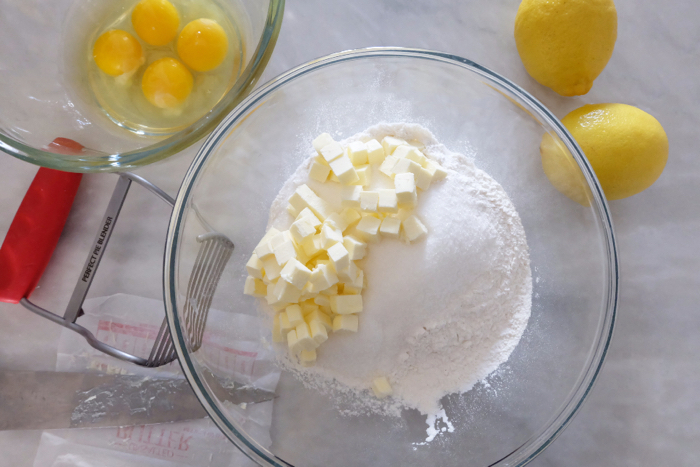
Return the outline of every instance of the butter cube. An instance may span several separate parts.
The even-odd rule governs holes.
[[[354,315],[336,315],[333,320],[333,331],[335,332],[342,331],[357,332],[358,328],[359,321],[358,316]]]
[[[405,158],[413,161],[420,165],[421,167],[425,167],[427,160],[421,151],[414,147],[407,145],[403,145],[396,148],[394,155],[401,158]]]
[[[362,288],[359,288],[353,285],[347,284],[345,284],[343,294],[346,295],[360,295],[362,291]]]
[[[349,255],[348,250],[344,247],[343,243],[337,243],[331,247],[327,250],[329,258],[333,265],[336,271],[340,271],[348,267],[350,263]]]
[[[396,156],[387,156],[382,163],[379,169],[380,171],[392,179],[394,176],[393,169],[396,164],[399,160]]]
[[[428,170],[424,168],[420,168],[415,175],[415,182],[417,187],[424,191],[428,190],[432,181],[432,176]]]
[[[360,195],[360,208],[364,211],[371,212],[375,212],[377,211],[379,196],[378,192],[374,191],[362,191]]]
[[[255,253],[261,261],[266,256],[272,255],[272,247],[269,246],[270,239],[280,233],[277,229],[271,228],[263,237],[257,245],[255,249]]]
[[[298,301],[301,296],[302,291],[290,283],[280,278],[276,284],[273,290],[273,296],[278,302],[289,303],[294,303]]]
[[[368,151],[366,146],[364,142],[358,141],[353,141],[348,146],[348,154],[353,165],[357,166],[364,165],[368,163]]]
[[[361,269],[357,268],[359,269],[359,273],[357,278],[354,282],[353,280],[352,286],[361,289],[364,287],[364,273]]]
[[[447,171],[443,168],[436,162],[429,159],[428,158],[426,166],[426,170],[431,174],[433,181],[438,181],[444,179],[447,175]]]
[[[280,329],[282,333],[286,335],[289,331],[295,328],[295,326],[292,326],[288,318],[288,316],[285,309],[285,311],[280,312],[277,316],[279,316]]]
[[[402,158],[406,157],[406,156],[411,149],[416,149],[409,146],[411,145],[406,144],[402,144],[402,145],[397,146],[392,154],[393,155],[398,158]]]
[[[340,181],[336,175],[331,171],[329,176],[329,180],[336,183],[340,183]]]
[[[300,211],[297,217],[296,215],[295,221],[298,221],[302,219],[306,219],[311,225],[315,227],[319,227],[322,223],[322,221],[318,219],[314,213],[307,207]]]
[[[393,189],[379,189],[378,192],[378,203],[377,210],[380,212],[390,213],[394,213],[398,212],[398,204],[396,191]]]
[[[320,155],[329,163],[334,160],[344,155],[344,151],[338,142],[332,142],[324,146],[320,151]]]
[[[311,220],[306,218],[302,218],[292,223],[290,227],[289,231],[294,240],[298,244],[303,244],[304,239],[312,235],[316,234],[316,228],[312,224]]]
[[[244,294],[256,297],[265,297],[267,294],[267,287],[260,278],[258,279],[251,276],[247,276],[244,286]]]
[[[382,141],[382,145],[387,156],[391,155],[398,146],[408,144],[405,140],[398,138],[390,136],[385,136]]]
[[[313,311],[304,317],[306,321],[311,327],[311,323],[315,321],[320,323],[325,326],[327,330],[332,330],[332,322],[329,316],[325,313],[319,309]]]
[[[360,197],[363,190],[362,186],[346,186],[341,188],[341,204],[343,207],[359,209],[360,207]]]
[[[381,164],[384,160],[386,155],[383,147],[376,139],[372,139],[366,143],[366,147],[368,152],[368,162],[371,164]]]
[[[286,335],[281,332],[280,322],[280,318],[279,314],[274,316],[273,321],[272,334],[272,338],[273,342],[277,343],[286,342]]]
[[[394,179],[396,198],[397,196],[397,206],[405,208],[412,208],[416,206],[417,202],[417,196],[415,180],[415,175],[409,172],[407,173],[401,173],[396,175]]]
[[[422,167],[417,163],[409,159],[403,158],[398,160],[392,169],[393,174],[405,173],[410,172],[416,175]]]
[[[327,329],[323,323],[317,320],[312,320],[309,324],[312,339],[319,345],[326,341],[328,337]]]
[[[341,230],[345,231],[348,227],[361,219],[361,214],[356,210],[352,208],[346,208],[341,211],[340,216],[344,219],[345,227]]]
[[[314,297],[314,303],[315,303],[321,307],[328,307],[330,310],[330,300],[328,296],[322,295],[318,295]]]
[[[326,201],[321,198],[310,188],[305,183],[296,189],[294,194],[290,197],[289,202],[292,205],[301,213],[304,208],[308,207],[316,217],[322,221],[329,215],[334,212],[332,208]]]
[[[282,269],[280,273],[282,279],[290,283],[300,290],[304,288],[311,275],[311,271],[303,264],[294,258],[291,258]]]
[[[374,379],[372,385],[372,389],[374,393],[377,398],[384,398],[391,395],[394,392],[387,378],[385,377],[379,377]]]
[[[359,180],[359,177],[349,157],[344,155],[330,162],[330,167],[333,173],[337,176],[340,183],[344,185],[349,185]]]
[[[349,259],[353,261],[363,259],[366,253],[367,244],[363,242],[352,236],[345,236],[343,240],[343,244],[348,252],[349,256]]]
[[[321,237],[321,244],[322,248],[326,250],[335,244],[342,242],[343,238],[342,231],[329,224],[324,224],[321,230],[320,239]]]
[[[338,293],[338,283],[337,283],[321,291],[320,294],[328,296],[337,295]]]
[[[299,360],[301,365],[305,367],[309,367],[314,366],[317,358],[316,350],[302,350],[299,354]]]
[[[363,165],[355,168],[356,172],[358,176],[358,181],[352,183],[351,185],[369,186],[371,181],[371,165]]]
[[[287,303],[283,303],[279,302],[271,305],[272,309],[276,312],[280,312],[284,310],[289,304]]]
[[[331,171],[330,166],[320,161],[321,160],[325,161],[322,157],[318,157],[313,160],[310,167],[309,172],[309,177],[321,183],[325,183],[326,182]]]
[[[335,314],[345,315],[357,313],[361,312],[363,309],[362,295],[335,295],[330,297],[330,303],[331,309]]]
[[[259,279],[263,279],[263,264],[261,260],[257,256],[254,252],[249,260],[246,264],[246,269],[249,275],[255,278]]]
[[[427,234],[427,229],[422,223],[415,215],[411,215],[405,220],[402,223],[403,230],[405,235],[409,242],[413,242],[419,240]]]
[[[400,234],[401,222],[398,218],[388,217],[382,221],[380,228],[380,233],[384,236],[391,238],[398,239]]]
[[[313,140],[312,144],[315,150],[320,154],[321,149],[326,146],[334,142],[333,138],[327,133],[323,133],[317,137]]]
[[[343,231],[347,228],[348,224],[343,216],[339,213],[333,213],[323,222],[329,224],[333,227],[338,230]]]
[[[276,260],[278,264],[282,266],[286,264],[290,259],[297,257],[297,253],[295,245],[292,239],[286,239],[280,244],[274,248],[274,255]]]
[[[296,328],[300,323],[305,322],[301,308],[301,306],[297,304],[286,306],[285,311],[290,327]]]
[[[296,332],[293,328],[292,330],[288,331],[286,335],[287,339],[288,346],[289,352],[293,355],[297,355],[301,350],[298,346]]]
[[[375,217],[371,216],[367,216],[362,218],[359,222],[356,227],[356,231],[361,235],[363,240],[367,242],[371,242],[376,243],[379,239],[379,228],[381,224],[381,220]]]
[[[338,282],[338,278],[336,274],[332,269],[322,263],[312,271],[309,281],[312,285],[312,292],[320,292],[329,288]],[[324,303],[319,303],[314,297],[314,302],[320,305]]]
[[[350,261],[348,265],[344,269],[338,270],[337,274],[340,280],[347,283],[353,283],[356,279],[358,275],[360,270],[354,262]]]
[[[298,214],[298,212],[296,208],[290,204],[288,204],[286,208],[287,211],[291,217],[296,217]]]
[[[319,234],[305,238],[301,245],[304,252],[310,259],[317,256],[323,252],[322,245],[321,235]]]
[[[410,145],[417,148],[422,151],[425,147],[425,144],[418,140],[411,140],[407,142]]]
[[[295,330],[297,339],[297,344],[301,350],[315,350],[319,344],[313,339],[311,335],[311,331],[309,326],[306,322],[302,322],[296,326]]]
[[[274,281],[279,278],[282,267],[278,264],[276,259],[274,255],[272,255],[263,260],[262,259],[264,273],[267,279],[271,281]]]
[[[301,303],[300,304],[301,309],[305,320],[308,315],[314,311],[315,311],[319,310],[319,306],[313,302],[313,299],[308,299]]]

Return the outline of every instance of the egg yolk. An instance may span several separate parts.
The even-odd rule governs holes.
[[[167,109],[173,108],[182,104],[192,91],[194,81],[191,73],[181,62],[173,58],[165,57],[154,62],[145,70],[142,80],[142,90],[147,100],[157,107]]]
[[[144,56],[142,48],[140,44],[136,38],[128,32],[121,30],[112,30],[104,33],[98,38],[93,47],[93,57],[97,65],[102,71],[111,76],[117,76],[134,71],[144,62]]]
[[[168,44],[176,37],[180,22],[178,11],[173,4],[166,0],[143,0],[134,7],[131,17],[132,24],[139,37],[149,44],[155,46],[162,46]]]
[[[226,56],[228,47],[228,40],[224,29],[214,20],[201,18],[190,22],[185,26],[181,32],[177,42],[177,51],[179,56],[184,63],[195,71],[202,72],[210,71],[220,65]]]

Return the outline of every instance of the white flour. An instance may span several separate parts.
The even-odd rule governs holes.
[[[430,231],[425,239],[410,245],[388,239],[371,246],[366,259],[357,264],[364,270],[367,285],[363,293],[364,306],[357,334],[337,334],[327,341],[319,352],[316,366],[304,369],[287,359],[286,347],[280,346],[279,358],[283,365],[290,369],[308,386],[337,395],[346,412],[355,413],[371,412],[396,413],[400,407],[415,408],[426,414],[437,414],[440,409],[440,399],[447,394],[467,391],[506,361],[519,341],[530,316],[532,287],[528,248],[519,216],[503,188],[465,156],[450,152],[423,127],[411,124],[380,124],[344,141],[381,139],[388,134],[408,140],[417,140],[426,145],[424,152],[448,170],[448,177],[419,195],[417,214]],[[308,163],[301,165],[281,190],[271,208],[269,225],[286,230],[293,220],[285,209],[289,197],[298,185],[306,183],[321,196],[340,207],[337,183],[321,184],[308,179]],[[376,376],[388,376],[394,391],[394,398],[377,400],[368,389]],[[373,183],[379,184],[384,175],[375,170],[372,176]]]

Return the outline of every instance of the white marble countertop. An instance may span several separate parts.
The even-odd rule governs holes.
[[[618,39],[612,58],[588,95],[566,99],[537,84],[525,72],[516,51],[512,31],[519,0],[463,1],[450,0],[330,2],[326,0],[288,0],[282,31],[263,81],[310,59],[341,50],[371,46],[406,46],[439,50],[467,57],[504,75],[524,87],[560,116],[585,103],[618,102],[635,105],[653,114],[665,128],[670,142],[669,160],[663,175],[651,188],[631,198],[610,203],[617,233],[622,267],[621,298],[617,326],[607,362],[592,395],[560,438],[530,465],[537,466],[585,466],[699,465],[700,459],[700,363],[700,340],[695,336],[700,328],[700,164],[698,145],[700,129],[700,3],[694,0],[679,0],[663,3],[651,0],[618,0]],[[162,247],[169,214],[167,208],[142,190],[133,188],[107,254],[90,294],[98,297],[121,292],[161,300]],[[33,299],[50,309],[63,310],[116,178],[111,175],[86,175],[59,245]],[[0,303],[0,369],[55,370],[59,327],[16,306]],[[0,241],[3,237],[37,168],[0,153]],[[0,465],[32,467],[41,432],[0,432]],[[197,149],[192,148],[182,154],[137,171],[173,195]]]

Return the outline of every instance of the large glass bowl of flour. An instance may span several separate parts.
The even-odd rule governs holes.
[[[167,315],[183,370],[208,414],[230,440],[260,465],[330,466],[423,465],[524,465],[550,444],[568,424],[594,385],[612,336],[618,293],[618,260],[609,212],[596,178],[579,147],[558,120],[537,100],[503,77],[466,59],[437,52],[390,47],[343,52],[310,62],[276,78],[243,101],[208,138],[188,172],[177,198],[166,245],[164,283]],[[371,129],[380,137],[382,128],[438,143],[458,157],[437,156],[451,169],[472,168],[489,179],[480,200],[459,198],[478,178],[452,176],[430,187],[429,212],[422,212],[430,230],[424,245],[402,245],[385,258],[382,273],[368,279],[365,312],[357,335],[346,337],[348,355],[342,370],[361,371],[368,354],[386,365],[387,353],[395,352],[397,330],[413,319],[386,303],[413,296],[427,318],[460,313],[455,291],[489,290],[488,284],[523,284],[520,330],[500,326],[497,320],[485,327],[484,315],[464,307],[474,335],[459,337],[460,341],[480,343],[471,353],[433,343],[417,361],[449,374],[449,382],[465,378],[465,390],[442,396],[435,407],[420,403],[435,394],[436,377],[425,368],[411,382],[413,406],[388,413],[320,386],[259,356],[272,354],[269,328],[261,316],[259,301],[243,294],[246,263],[265,230],[282,216],[274,202],[283,187],[289,187],[312,151],[311,140],[324,131],[341,141]],[[185,316],[186,292],[200,246],[197,237],[213,230],[224,234],[236,245],[213,295],[201,348],[190,342],[191,326]],[[538,146],[547,133],[581,175],[571,183],[588,196],[588,207],[572,201],[553,188],[542,169]],[[235,406],[218,387],[235,366],[247,385],[275,391],[274,401]],[[491,203],[518,212],[510,223],[527,245],[494,236],[494,246],[478,207]],[[508,274],[509,251],[526,248],[529,270]],[[513,305],[501,300],[495,286],[493,294],[481,298],[494,309]],[[231,362],[222,360],[227,341],[238,352]],[[363,326],[373,331],[374,339],[361,338]],[[406,336],[407,343],[420,339],[420,331]],[[490,272],[484,277],[469,272],[481,268]],[[372,299],[384,308],[371,309]],[[370,312],[385,319],[369,319]]]

